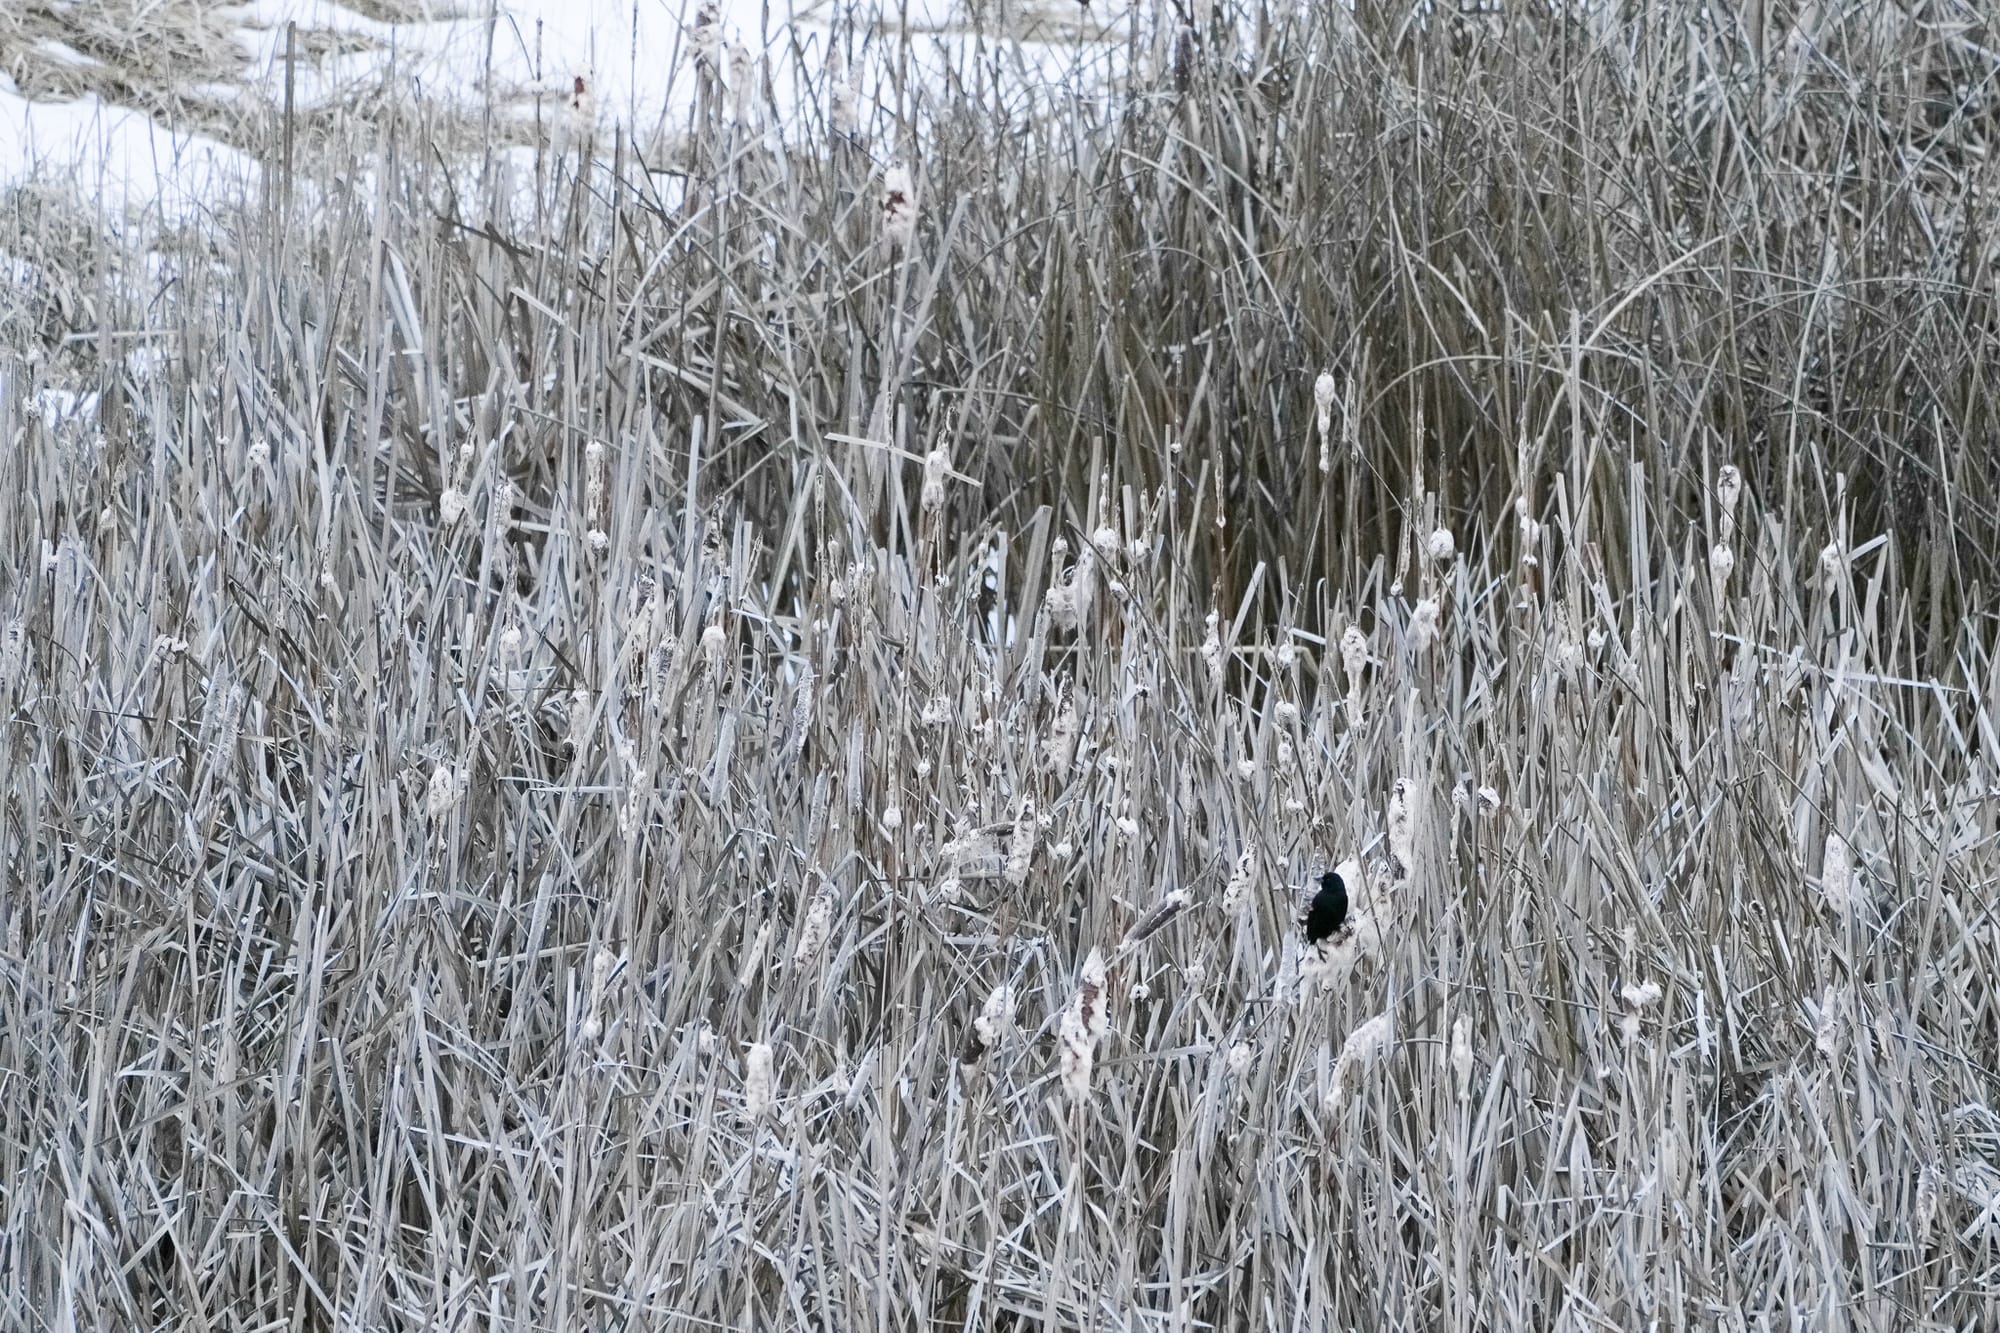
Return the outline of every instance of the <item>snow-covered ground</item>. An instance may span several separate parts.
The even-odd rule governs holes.
[[[204,79],[198,91],[212,105],[253,98],[272,108],[282,104],[289,74],[291,104],[305,110],[379,94],[385,80],[469,110],[492,104],[520,117],[557,112],[580,76],[587,82],[598,124],[616,122],[644,133],[685,116],[697,87],[690,43],[703,18],[700,0],[471,0],[447,10],[444,0],[356,0],[353,8],[327,0],[255,0],[203,16],[227,31],[240,58],[234,79]],[[988,33],[1007,32],[1027,59],[1019,68],[1059,71],[1090,49],[1105,51],[1121,25],[1103,26],[1108,0],[1087,11],[1068,0],[876,0],[847,7],[811,0],[713,0],[717,61],[731,80],[752,79],[783,109],[790,103],[795,63],[818,64],[836,33],[848,47],[888,48],[884,38],[912,37],[912,50],[933,50],[964,38],[974,24],[973,3]],[[222,137],[167,123],[91,92],[73,99],[32,98],[0,67],[0,185],[32,179],[69,182],[108,208],[177,215],[224,190],[244,188],[255,180],[256,161]],[[61,31],[33,38],[35,58],[72,67],[85,87],[98,60],[64,41]],[[862,68],[852,78],[864,100],[885,83],[891,70]],[[368,17],[364,10],[406,13],[407,22]]]

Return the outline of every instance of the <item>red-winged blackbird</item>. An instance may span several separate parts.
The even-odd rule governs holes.
[[[1305,937],[1309,945],[1316,945],[1336,934],[1344,924],[1348,911],[1348,895],[1343,879],[1337,871],[1329,870],[1321,878],[1321,887],[1312,899],[1304,924]]]

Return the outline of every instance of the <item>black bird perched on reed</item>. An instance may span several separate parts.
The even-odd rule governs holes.
[[[1304,932],[1308,944],[1315,946],[1335,935],[1345,923],[1349,906],[1347,890],[1341,875],[1336,870],[1329,870],[1322,875],[1320,888],[1311,901],[1304,923]]]

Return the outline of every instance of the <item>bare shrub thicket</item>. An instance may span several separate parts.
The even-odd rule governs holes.
[[[841,27],[837,63],[803,35],[783,98],[716,33],[691,44],[702,100],[693,124],[628,134],[590,107],[551,107],[546,150],[469,166],[427,152],[415,108],[250,203],[130,248],[31,193],[14,196],[0,523],[0,1326],[12,1328],[1963,1328],[1992,1318],[2000,1228],[2000,926],[1995,919],[1993,343],[1990,35],[1945,4],[1765,6],[1751,27],[1693,2],[1426,18],[1366,0],[1354,11],[1145,18],[1125,48],[1051,85],[972,33],[932,50]],[[1341,862],[1354,899],[1347,931],[1302,954],[1293,895]]]

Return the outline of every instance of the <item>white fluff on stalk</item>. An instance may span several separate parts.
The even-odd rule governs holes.
[[[984,1047],[995,1048],[1012,1030],[1016,1006],[1016,997],[1012,986],[1002,982],[991,990],[974,1022],[975,1031]]]
[[[746,1116],[753,1121],[759,1119],[770,1110],[774,1099],[774,1063],[772,1047],[767,1043],[750,1043],[746,1050],[744,1062],[744,1107]]]
[[[816,957],[829,936],[833,909],[832,896],[823,892],[815,894],[808,906],[801,923],[799,935],[791,959],[796,964],[807,963]]]
[[[1233,915],[1243,907],[1255,874],[1257,859],[1255,850],[1246,848],[1238,857],[1222,898],[1222,904],[1226,912]]]
[[[1412,610],[1410,622],[1414,644],[1419,651],[1427,650],[1437,638],[1440,605],[1432,599],[1423,599],[1418,601]]]
[[[1387,809],[1387,838],[1392,857],[1404,875],[1412,874],[1414,866],[1414,813],[1412,808],[1415,785],[1409,778],[1399,778],[1395,782]]]
[[[881,196],[883,237],[888,244],[899,249],[907,249],[913,238],[917,212],[917,205],[912,177],[906,167],[897,163],[885,172]]]
[[[1852,911],[1860,903],[1851,847],[1838,833],[1829,833],[1825,839],[1821,878],[1821,892],[1829,907],[1842,914]]]
[[[1716,487],[1716,496],[1718,508],[1718,528],[1724,543],[1733,537],[1735,523],[1735,510],[1742,487],[1741,473],[1734,465],[1726,465],[1720,471]]]

